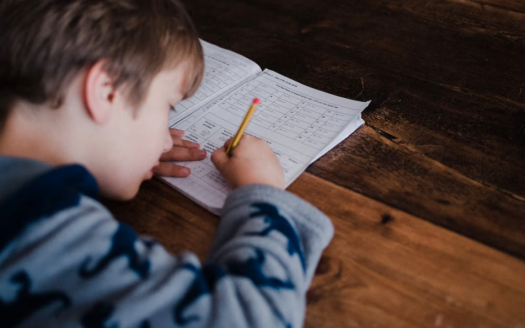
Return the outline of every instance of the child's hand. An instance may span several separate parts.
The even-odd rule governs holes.
[[[226,150],[232,140],[228,140],[223,147],[218,149],[212,154],[211,159],[214,164],[224,177],[232,189],[251,184],[264,184],[283,189],[285,185],[283,169],[277,157],[267,144],[265,140],[248,135],[244,135],[238,145],[232,152],[231,158],[226,154]]]
[[[183,140],[184,132],[183,130],[170,129],[170,133],[173,140],[173,147],[161,155],[160,161],[162,162],[153,169],[153,173],[163,176],[184,177],[189,176],[191,172],[190,169],[182,166],[171,163],[168,161],[190,161],[203,160],[207,154],[205,150],[200,150],[200,145],[189,141]]]

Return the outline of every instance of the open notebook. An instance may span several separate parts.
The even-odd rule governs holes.
[[[310,88],[270,70],[263,71],[256,63],[238,54],[221,48],[201,40],[204,51],[205,63],[204,81],[194,96],[179,103],[170,114],[170,127],[186,131],[184,139],[199,143],[203,149],[208,150],[208,156],[205,160],[196,162],[177,162],[191,169],[191,176],[184,178],[161,177],[161,179],[213,213],[219,213],[230,190],[222,177],[212,164],[210,158],[212,152],[223,145],[237,130],[254,98],[259,98],[261,102],[245,132],[266,140],[279,159],[285,173],[286,186],[290,185],[309,165],[345,139],[364,123],[360,114],[370,103],[349,100]]]

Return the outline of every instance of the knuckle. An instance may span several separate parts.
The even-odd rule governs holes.
[[[159,165],[158,167],[154,169],[154,173],[158,174],[159,175],[163,176],[168,175],[166,174],[170,172],[167,172],[167,171],[164,165]]]
[[[189,155],[193,157],[200,157],[200,151],[197,149],[190,149],[189,151]]]
[[[177,165],[171,165],[170,170],[171,175],[179,175],[181,170],[181,169],[182,168]]]
[[[171,159],[173,156],[173,149],[171,149],[161,155],[161,160],[171,160]]]

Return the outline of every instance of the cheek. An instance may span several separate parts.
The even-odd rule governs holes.
[[[169,133],[168,127],[169,121],[169,111],[158,110],[158,104],[151,104],[146,108],[150,111],[142,117],[139,117],[139,121],[137,125],[138,132],[133,138],[137,144],[138,148],[138,153],[134,155],[135,159],[145,164],[143,165],[153,165],[157,162],[167,146]],[[172,143],[171,136],[169,140],[170,150]]]
[[[170,135],[168,127],[168,119],[164,119],[164,117],[158,117],[157,115],[157,119],[150,123],[149,134],[148,138],[150,143],[149,147],[148,152],[152,152],[158,155],[158,156],[167,150],[171,149],[173,142]]]

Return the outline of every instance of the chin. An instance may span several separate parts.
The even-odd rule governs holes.
[[[129,201],[133,199],[138,193],[138,188],[136,191],[128,193],[124,195],[120,198],[120,200],[125,201]]]
[[[131,184],[127,185],[120,188],[115,188],[111,190],[101,190],[101,193],[103,197],[119,201],[128,201],[134,198],[138,193],[140,184],[139,184],[135,187],[131,186]]]

